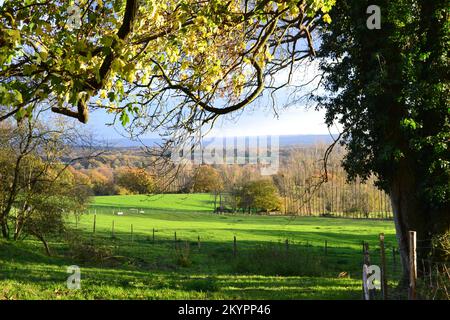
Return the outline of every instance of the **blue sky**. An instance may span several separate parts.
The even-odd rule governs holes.
[[[338,133],[338,127],[328,129],[324,122],[325,114],[324,110],[318,111],[311,107],[307,108],[304,104],[299,103],[288,108],[284,108],[289,95],[293,90],[286,88],[277,93],[274,106],[277,110],[278,118],[275,114],[271,107],[266,107],[272,105],[266,95],[260,98],[256,104],[247,107],[241,112],[230,115],[224,116],[217,121],[211,135],[224,136],[288,135],[311,134],[327,134],[330,132],[334,134]],[[104,124],[112,122],[112,116],[101,110],[92,112],[88,126],[89,129],[105,139],[115,139],[123,137],[118,133],[123,131],[119,123],[113,127]],[[308,83],[314,76],[318,74],[318,66],[316,62],[310,63],[306,62],[294,72],[293,83],[300,84]],[[302,89],[299,95],[311,92],[316,85],[314,82]],[[276,81],[283,82],[288,73],[282,72],[277,75]],[[159,133],[147,133],[143,138],[157,138]],[[321,90],[315,93],[325,93]]]
[[[307,109],[303,106],[296,106],[279,112],[279,116],[277,119],[271,110],[262,110],[256,107],[249,111],[245,111],[241,114],[232,118],[226,116],[222,119],[218,121],[212,134],[220,136],[244,136],[267,135],[283,135],[306,134],[328,134],[327,126],[324,123],[324,112],[311,109]],[[87,128],[89,130],[96,133],[97,136],[106,139],[116,139],[122,137],[119,132],[124,132],[119,123],[112,127],[105,124],[112,122],[112,116],[101,110],[92,112]],[[151,138],[158,137],[158,133],[149,133],[141,138]],[[338,132],[334,127],[330,132],[335,133]]]

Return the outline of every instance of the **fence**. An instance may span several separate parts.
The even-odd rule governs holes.
[[[186,230],[150,228],[143,232],[136,233],[133,224],[129,224],[129,232],[123,232],[123,222],[121,232],[117,232],[118,225],[112,219],[111,230],[99,232],[96,228],[96,215],[94,214],[91,228],[85,226],[85,231],[92,233],[92,239],[103,240],[113,243],[117,252],[128,253],[132,250],[140,256],[146,256],[156,247],[167,249],[176,257],[181,265],[187,266],[192,255],[220,252],[222,257],[233,263],[241,261],[245,261],[238,265],[248,271],[252,271],[252,264],[269,264],[278,268],[287,275],[311,275],[307,273],[312,271],[316,275],[325,275],[333,277],[349,277],[358,278],[363,271],[363,279],[362,283],[363,299],[390,299],[394,298],[405,299],[450,299],[450,272],[447,261],[439,261],[417,257],[417,250],[428,249],[437,250],[432,246],[431,239],[417,239],[414,231],[409,231],[409,284],[407,294],[395,293],[390,294],[388,282],[399,281],[401,277],[402,267],[398,249],[394,243],[385,242],[385,234],[380,234],[378,240],[369,242],[363,241],[359,244],[347,242],[338,242],[325,238],[321,241],[313,240],[305,240],[299,241],[290,237],[279,237],[277,241],[250,241],[240,240],[237,235],[230,235],[229,241],[212,241],[210,235],[196,231]],[[361,265],[368,267],[373,266],[379,266],[380,271],[379,286],[378,291],[367,287],[369,272],[362,270]],[[261,265],[257,271],[271,272],[270,268],[265,270]],[[361,252],[354,248],[362,246],[362,259]],[[307,265],[311,266],[305,270],[299,270]],[[78,228],[78,216],[74,222]],[[273,261],[281,261],[276,267]],[[288,266],[281,266],[285,262]]]
[[[227,239],[216,240],[210,233],[196,230],[148,227],[147,229],[112,219],[109,223],[109,230],[104,229],[98,229],[94,232],[91,226],[83,224],[83,231],[91,235],[92,243],[113,247],[116,256],[136,256],[149,262],[155,257],[158,263],[168,265],[175,259],[182,265],[189,265],[188,259],[196,260],[211,257],[215,259],[223,259],[223,263],[233,264],[238,271],[257,272],[269,275],[292,275],[296,276],[309,275],[358,279],[361,273],[360,247],[362,242],[341,241],[331,239],[325,236],[322,240],[316,237],[309,239],[299,240],[295,235],[280,235],[271,241],[258,241],[244,240],[240,234],[235,234],[231,229]],[[397,248],[393,242],[384,243],[383,250],[377,245],[377,238],[370,242],[371,263],[384,265],[383,270],[390,279],[398,279],[401,271]],[[91,219],[93,226],[95,219],[95,215]],[[381,261],[381,250],[385,259]],[[166,254],[155,256],[158,252]]]
[[[425,239],[417,240],[417,235],[415,231],[409,231],[408,236],[408,243],[409,279],[407,296],[409,300],[424,299],[432,299],[430,300],[441,299],[450,300],[450,273],[448,265],[449,261],[437,261],[436,259],[422,258],[418,262],[417,253],[418,250],[422,251],[424,249],[432,251],[432,256],[434,257],[437,249],[431,245],[432,239]],[[363,263],[365,267],[363,273],[363,299],[368,300],[374,299],[375,290],[369,285],[368,276],[369,272],[367,271],[366,266],[370,266],[371,262],[369,256],[369,248],[367,244],[363,244]],[[384,235],[380,233],[381,275],[380,280],[381,284],[380,288],[383,299],[388,299],[388,295],[386,259],[384,244]],[[421,263],[420,267],[417,263]]]

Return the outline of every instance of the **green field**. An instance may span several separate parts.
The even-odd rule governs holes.
[[[99,196],[94,198],[92,208],[100,209],[106,213],[109,208],[111,210],[124,208],[125,209],[140,208],[149,212],[159,212],[163,211],[174,212],[209,212],[213,211],[213,199],[211,195],[207,194],[167,194],[163,195],[156,195],[148,196],[138,195],[116,196]]]
[[[392,221],[340,219],[336,218],[230,215],[212,214],[213,198],[205,193],[196,195],[124,196],[96,197],[88,213],[82,215],[78,223],[73,215],[67,218],[73,231],[68,243],[55,239],[50,243],[55,257],[47,258],[40,242],[30,239],[19,242],[0,242],[0,299],[260,299],[361,299],[361,242],[366,241],[370,243],[372,264],[379,262],[378,234],[383,232],[386,236],[388,275],[391,285],[395,284],[399,269],[390,253],[396,239]],[[66,289],[66,268],[69,264],[81,267],[81,290]],[[337,277],[342,272],[346,272],[349,277]],[[234,236],[237,245],[235,254],[233,247]],[[111,230],[114,220],[114,236]],[[94,234],[94,212],[96,213]],[[121,217],[115,214],[123,211]]]

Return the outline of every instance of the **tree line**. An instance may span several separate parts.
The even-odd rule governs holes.
[[[271,212],[279,214],[340,216],[357,217],[392,218],[389,196],[376,186],[376,179],[374,175],[364,182],[359,180],[349,181],[341,162],[345,155],[345,149],[337,146],[327,160],[327,182],[322,181],[324,166],[324,156],[327,146],[322,144],[316,145],[283,147],[280,151],[280,167],[276,175],[270,176],[262,176],[258,166],[250,164],[207,165],[209,164],[194,165],[189,163],[178,166],[174,164],[167,172],[167,158],[163,170],[153,164],[148,153],[140,149],[121,149],[109,150],[105,157],[75,164],[76,170],[86,178],[93,195],[164,193],[210,193],[214,195],[215,210],[230,212]]]

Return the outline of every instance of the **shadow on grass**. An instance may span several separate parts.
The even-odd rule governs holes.
[[[272,243],[265,241],[239,241],[235,257],[232,241],[226,243],[222,241],[202,241],[199,249],[196,241],[175,241],[168,239],[156,239],[155,244],[147,234],[137,233],[133,242],[129,241],[129,234],[119,232],[116,239],[112,239],[107,233],[100,233],[93,237],[86,233],[81,233],[83,240],[92,243],[96,246],[111,246],[113,255],[123,257],[110,265],[93,261],[82,261],[67,257],[69,248],[62,246],[57,250],[59,257],[49,258],[42,254],[36,243],[26,241],[21,243],[7,242],[0,242],[0,279],[14,281],[28,285],[36,285],[40,288],[64,287],[67,278],[66,267],[75,263],[81,267],[83,286],[88,291],[97,288],[110,288],[110,296],[104,298],[116,298],[115,290],[127,290],[167,292],[167,298],[177,297],[176,292],[183,292],[189,296],[195,293],[207,293],[217,298],[280,299],[318,298],[333,299],[358,299],[361,252],[354,247],[330,248],[326,256],[322,247],[306,246],[298,244],[290,244],[288,248],[282,243]],[[178,259],[181,251],[191,261],[189,267],[178,265]],[[346,272],[354,279],[338,278],[340,272]]]

